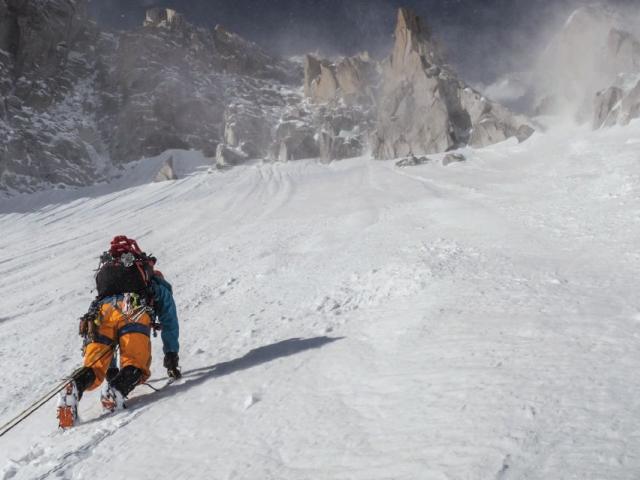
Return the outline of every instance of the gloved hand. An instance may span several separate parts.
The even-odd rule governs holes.
[[[100,314],[100,303],[96,298],[91,304],[87,312],[80,318],[78,331],[79,335],[90,339],[94,338],[97,332],[98,324],[98,318]]]
[[[87,337],[93,339],[95,336],[97,330],[97,326],[95,323],[95,317],[89,314],[85,314],[84,316],[80,318],[78,331],[80,336]]]
[[[84,317],[80,318],[78,331],[80,336],[84,336],[88,335],[89,326],[89,322],[86,317],[85,315]]]
[[[182,375],[180,371],[178,366],[179,360],[179,356],[177,352],[166,352],[165,355],[163,364],[166,369],[167,367],[167,373],[169,377],[177,379],[181,378]]]

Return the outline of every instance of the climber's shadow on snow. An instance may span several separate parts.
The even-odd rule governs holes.
[[[251,350],[242,357],[233,360],[195,369],[183,371],[182,380],[160,391],[138,396],[130,399],[128,403],[130,408],[137,408],[149,402],[155,401],[160,397],[168,396],[183,392],[210,379],[227,375],[272,361],[276,359],[293,355],[306,350],[316,349],[345,337],[332,337],[322,336],[307,339],[293,338]],[[143,385],[137,388],[144,388]]]

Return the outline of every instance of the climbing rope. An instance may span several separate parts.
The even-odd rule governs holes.
[[[90,364],[79,368],[69,376],[22,412],[1,427],[0,428],[0,437],[4,436],[4,435],[31,415],[45,404],[57,394],[64,389],[69,382],[74,380],[87,369],[92,367],[100,360],[105,357],[108,353],[113,352],[117,349],[117,344],[113,344],[108,348]]]
[[[40,408],[66,387],[69,382],[74,380],[87,369],[91,368],[109,353],[115,353],[118,347],[118,341],[117,339],[110,345],[92,361],[88,365],[78,368],[68,377],[63,380],[43,396],[15,417],[0,427],[0,438],[8,432],[27,418]],[[138,320],[141,315],[147,310],[143,307],[137,307],[124,319],[128,322],[134,322]]]

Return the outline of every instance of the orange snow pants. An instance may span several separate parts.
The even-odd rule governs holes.
[[[86,346],[84,357],[84,366],[90,366],[94,372],[97,380],[87,389],[92,390],[98,387],[104,380],[114,352],[112,346],[117,340],[120,350],[120,367],[133,366],[143,370],[142,383],[150,377],[151,349],[150,333],[151,329],[151,319],[148,313],[141,310],[132,309],[124,310],[125,302],[120,295],[115,303],[104,303],[101,308],[99,317],[100,321],[98,331],[93,341]]]

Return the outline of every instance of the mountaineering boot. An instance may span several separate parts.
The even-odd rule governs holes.
[[[125,407],[124,397],[121,392],[109,384],[110,383],[105,382],[102,387],[101,392],[101,403],[105,411],[113,412],[115,411],[124,409]]]
[[[135,366],[129,365],[122,368],[110,383],[117,390],[125,397],[139,384],[143,376],[143,371]]]
[[[78,417],[77,413],[78,403],[81,398],[84,391],[88,387],[95,381],[95,374],[92,369],[84,367],[78,370],[72,375],[72,379],[63,389],[59,394],[57,406],[57,417],[59,421],[59,427],[65,429],[72,427],[76,422]]]
[[[75,380],[71,380],[59,394],[57,406],[57,416],[60,428],[65,429],[73,427],[77,419],[77,409],[79,398],[78,388]]]
[[[117,376],[119,372],[119,368],[115,367],[110,367],[107,369],[106,376],[106,381],[109,382],[113,381],[113,379]]]
[[[126,408],[125,401],[126,396],[140,383],[143,375],[143,371],[136,367],[130,365],[122,368],[112,380],[104,384],[101,393],[101,401],[103,406],[106,410],[113,411]]]

